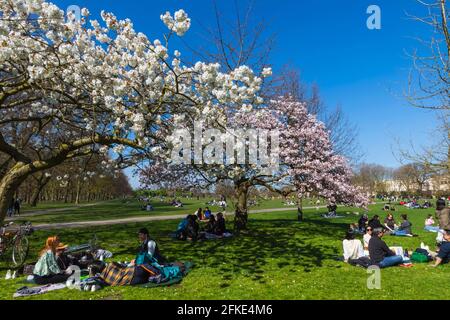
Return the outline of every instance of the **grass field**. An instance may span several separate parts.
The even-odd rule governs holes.
[[[94,206],[84,206],[76,207],[72,204],[60,204],[48,203],[41,204],[37,207],[32,211],[39,211],[52,210],[34,215],[26,215],[32,213],[28,206],[24,211],[24,215],[17,217],[16,222],[30,221],[35,224],[42,223],[59,223],[73,221],[110,220],[120,218],[167,215],[192,214],[200,207],[205,208],[211,199],[206,198],[198,200],[194,199],[182,199],[184,206],[180,209],[158,200],[151,202],[156,210],[149,212],[141,210],[142,203],[136,200],[130,200],[124,201],[118,200],[101,202]],[[293,208],[296,206],[285,206],[280,199],[262,201],[257,205],[249,208],[255,210],[273,208]],[[222,209],[217,206],[209,206],[213,212],[217,212]],[[233,211],[233,205],[230,201],[227,211]],[[56,211],[57,208],[64,210],[70,207],[70,211]],[[310,205],[308,200],[305,205]]]
[[[162,253],[172,260],[195,262],[195,267],[182,283],[171,287],[147,289],[128,287],[110,287],[94,293],[66,289],[29,299],[390,299],[450,299],[449,281],[450,265],[432,268],[425,264],[416,264],[410,269],[398,267],[381,270],[381,290],[369,290],[366,286],[368,275],[365,269],[353,267],[337,260],[342,253],[341,242],[349,223],[357,221],[358,217],[352,213],[358,209],[348,208],[339,208],[339,213],[347,217],[338,219],[323,219],[316,210],[306,210],[305,222],[296,222],[296,211],[259,214],[251,214],[249,222],[249,232],[230,239],[192,243],[175,241],[167,236],[176,228],[178,221],[156,221],[147,223],[36,232],[31,238],[30,261],[34,260],[46,237],[57,232],[64,243],[77,244],[89,241],[95,233],[103,247],[113,252],[115,261],[132,260],[138,245],[136,230],[145,225],[158,242]],[[385,240],[390,245],[398,245],[411,249],[418,247],[422,241],[431,246],[434,242],[435,234],[423,231],[423,220],[432,210],[410,210],[402,208],[394,214],[397,220],[401,213],[408,213],[414,230],[420,237],[410,238],[386,236]],[[4,280],[5,271],[0,271],[0,299],[11,299],[15,290],[23,285],[23,278],[8,281]],[[370,206],[370,215],[377,213],[384,216],[380,205]],[[72,212],[63,215],[76,217],[78,213]]]

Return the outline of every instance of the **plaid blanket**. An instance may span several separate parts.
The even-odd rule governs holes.
[[[135,267],[123,267],[117,264],[111,263],[101,272],[101,277],[108,285],[113,286],[120,286],[127,285],[131,284],[135,271]]]

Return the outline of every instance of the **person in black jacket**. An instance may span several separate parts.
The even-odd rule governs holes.
[[[378,215],[374,215],[372,219],[370,221],[369,219],[368,226],[370,226],[373,230],[378,229],[383,229],[385,228],[381,223]]]
[[[374,230],[371,238],[369,242],[369,253],[372,265],[377,265],[381,268],[384,268],[397,265],[403,263],[403,257],[395,255],[395,254],[387,245],[382,239],[384,232],[383,227],[378,229]]]
[[[368,215],[364,213],[358,221],[358,225],[360,232],[365,232],[365,231],[367,227],[368,219]]]
[[[217,217],[215,229],[215,234],[221,236],[226,232],[226,225],[224,217],[222,212],[218,212]]]

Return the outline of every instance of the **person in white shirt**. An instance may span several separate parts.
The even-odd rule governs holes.
[[[372,231],[373,231],[372,227],[368,226],[366,229],[366,232],[363,237],[364,245],[364,252],[365,256],[369,256],[369,242],[372,236]]]
[[[359,239],[355,239],[355,236],[353,232],[348,231],[344,240],[343,241],[344,261],[347,262],[350,260],[357,259],[364,257],[364,253],[363,246],[360,240]]]

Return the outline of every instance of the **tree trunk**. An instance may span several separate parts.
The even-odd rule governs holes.
[[[297,206],[297,217],[298,221],[303,221],[303,199],[301,196],[299,199],[298,197]]]
[[[30,172],[29,168],[24,167],[23,163],[18,163],[3,176],[0,182],[0,224],[3,222],[6,216],[8,208],[10,205],[16,191],[23,182],[29,176]]]
[[[78,205],[80,203],[81,189],[81,182],[79,179],[77,182],[76,196],[75,200],[75,204]]]
[[[41,193],[44,188],[49,182],[51,178],[49,177],[45,177],[45,175],[43,173],[40,178],[37,180],[38,184],[37,187],[34,192],[31,199],[31,205],[32,207],[36,207],[38,202],[40,198]]]
[[[236,198],[237,200],[235,207],[235,212],[234,227],[236,232],[240,232],[242,230],[247,230],[248,215],[247,200],[249,187],[245,184],[242,184],[235,187]]]

